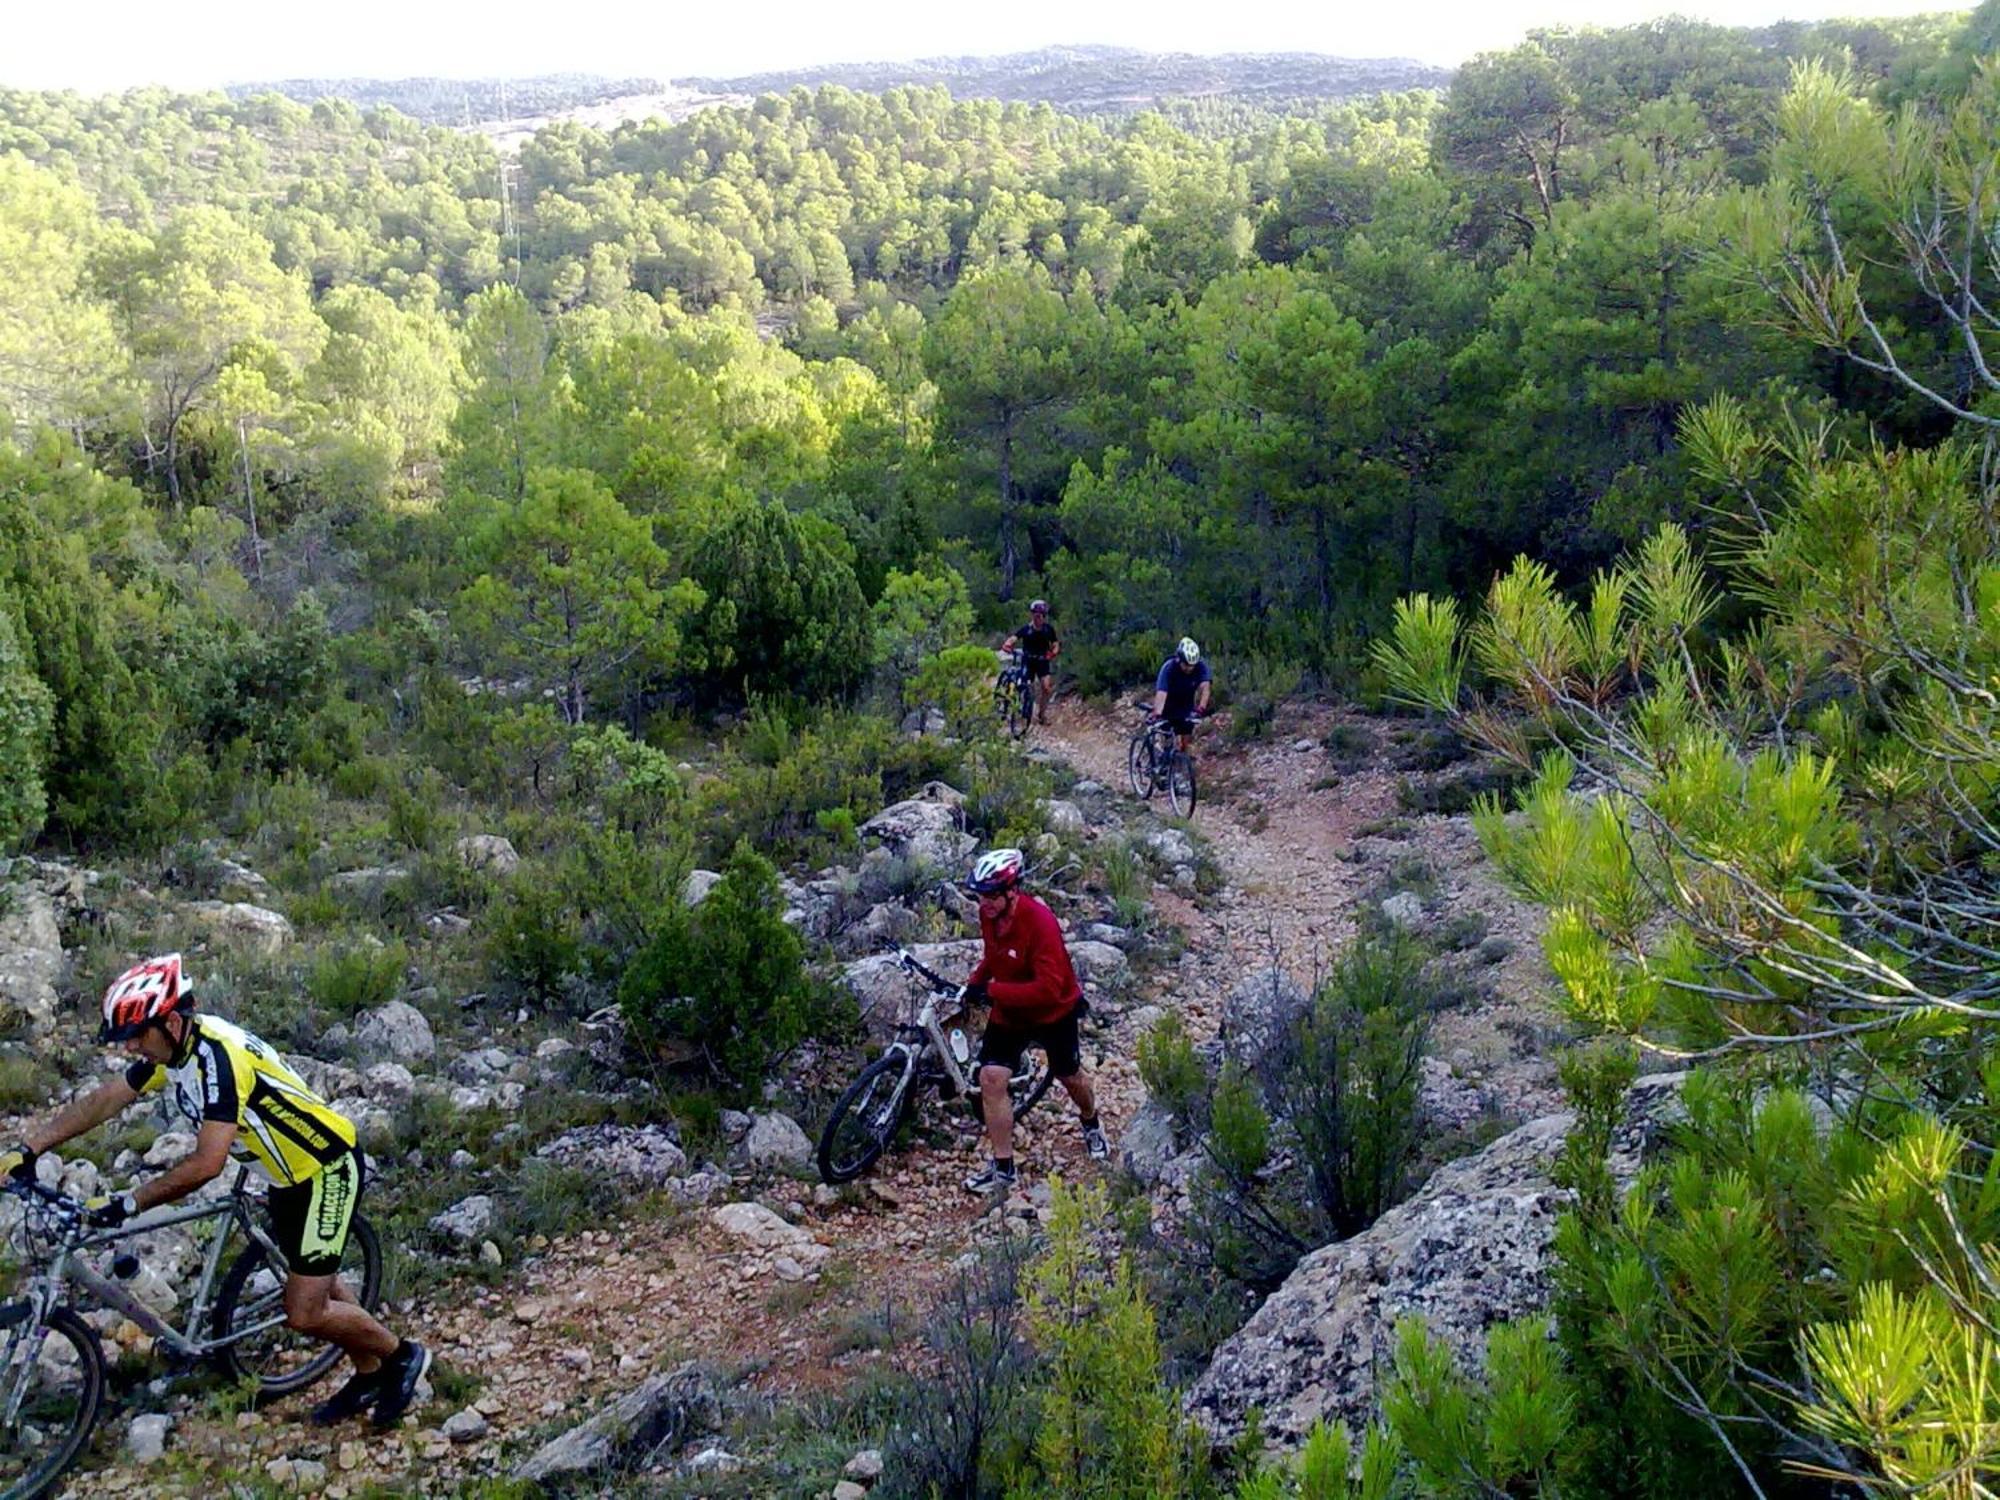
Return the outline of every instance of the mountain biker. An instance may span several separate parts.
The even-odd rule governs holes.
[[[1008,1085],[1028,1045],[1039,1044],[1047,1055],[1050,1071],[1077,1105],[1086,1149],[1094,1160],[1109,1156],[1089,1076],[1082,1070],[1079,1029],[1083,998],[1057,919],[1045,904],[1019,887],[1025,864],[1020,849],[993,849],[976,862],[965,885],[977,898],[984,953],[965,986],[968,1002],[990,1004],[989,1020],[980,1044],[978,1075],[991,1160],[986,1168],[965,1180],[966,1189],[977,1194],[1006,1193],[1017,1181],[1013,1152],[1013,1114]]]
[[[1003,651],[1013,651],[1017,645],[1022,649],[1024,666],[1035,687],[1037,716],[1045,723],[1053,688],[1052,662],[1060,652],[1060,638],[1048,619],[1049,608],[1046,601],[1038,598],[1030,604],[1030,621],[1007,638],[1002,647]]]
[[[1213,673],[1202,658],[1199,646],[1192,638],[1183,637],[1170,657],[1162,664],[1156,677],[1154,698],[1151,715],[1154,720],[1164,719],[1172,724],[1177,734],[1179,748],[1184,754],[1188,749],[1194,720],[1208,713]]]
[[[331,1425],[372,1409],[376,1427],[393,1428],[408,1408],[432,1360],[424,1346],[392,1334],[357,1302],[337,1274],[365,1174],[354,1125],[306,1086],[273,1049],[247,1030],[195,1010],[192,982],[178,953],[143,960],[120,975],[103,995],[100,1043],[119,1043],[134,1060],[124,1073],[79,1096],[0,1155],[0,1174],[32,1182],[37,1156],[111,1119],[146,1093],[165,1090],[175,1109],[197,1133],[193,1154],[129,1193],[88,1200],[87,1217],[98,1228],[114,1228],[136,1214],[178,1200],[220,1175],[234,1152],[269,1179],[269,1227],[290,1268],[282,1300],[289,1327],[339,1345],[353,1362],[356,1374],[311,1413],[314,1424]]]

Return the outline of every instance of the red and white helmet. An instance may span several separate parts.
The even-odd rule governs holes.
[[[109,986],[102,1000],[103,1019],[98,1039],[103,1043],[120,1042],[135,1036],[156,1021],[192,1006],[192,983],[183,973],[181,954],[174,953],[141,961],[124,972]]]
[[[1025,869],[1024,856],[1019,848],[999,848],[990,851],[978,859],[965,883],[967,888],[977,894],[992,894],[1006,891],[1019,884]]]

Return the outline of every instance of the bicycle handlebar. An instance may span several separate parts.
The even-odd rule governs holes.
[[[894,950],[899,966],[925,980],[940,994],[958,994],[965,986],[945,978],[926,966],[906,949],[898,947]]]

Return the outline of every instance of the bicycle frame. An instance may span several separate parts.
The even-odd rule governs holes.
[[[0,1406],[0,1420],[10,1427],[17,1419],[47,1320],[63,1302],[66,1287],[77,1286],[98,1302],[123,1314],[175,1356],[196,1361],[284,1322],[282,1315],[234,1330],[224,1339],[199,1336],[213,1312],[215,1287],[229,1233],[227,1222],[220,1225],[212,1237],[191,1297],[185,1332],[173,1327],[115,1280],[98,1273],[81,1259],[83,1254],[165,1228],[212,1219],[234,1222],[281,1268],[286,1264],[282,1253],[249,1212],[249,1196],[244,1189],[248,1169],[239,1168],[230,1193],[221,1200],[161,1212],[153,1211],[107,1231],[77,1235],[74,1217],[65,1223],[62,1242],[48,1261],[31,1276],[25,1296],[13,1304],[7,1315],[10,1328],[4,1358],[5,1394]]]

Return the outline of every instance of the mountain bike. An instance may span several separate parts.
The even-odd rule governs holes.
[[[905,949],[894,949],[897,965],[925,986],[928,992],[914,1020],[899,1026],[896,1039],[853,1080],[836,1101],[818,1142],[817,1161],[822,1179],[832,1185],[854,1180],[879,1158],[914,1108],[919,1095],[934,1086],[943,1099],[967,1098],[973,1118],[983,1122],[983,1104],[972,1059],[972,1044],[962,1023],[966,1005],[964,987],[930,970]],[[1049,1090],[1052,1080],[1046,1055],[1037,1045],[1026,1049],[1008,1086],[1016,1120],[1023,1118]]]
[[[1149,801],[1156,791],[1165,790],[1174,815],[1187,818],[1194,812],[1197,799],[1196,771],[1192,757],[1180,749],[1178,731],[1171,720],[1149,716],[1131,739],[1128,751],[1128,773],[1134,796]]]
[[[1000,671],[995,690],[995,710],[1011,737],[1018,739],[1025,734],[1033,719],[1035,699],[1034,686],[1027,669],[1024,652],[1018,648],[1010,653],[1011,661]]]
[[[184,1361],[212,1360],[233,1380],[254,1381],[259,1395],[281,1396],[312,1386],[343,1356],[339,1348],[287,1328],[282,1299],[288,1264],[253,1211],[260,1200],[246,1189],[247,1170],[240,1167],[230,1192],[218,1199],[179,1209],[153,1210],[112,1229],[93,1229],[79,1200],[38,1183],[7,1181],[3,1190],[24,1205],[16,1241],[27,1268],[19,1297],[0,1306],[0,1500],[27,1500],[48,1493],[82,1454],[100,1414],[107,1371],[99,1338],[71,1301],[72,1288],[129,1318],[173,1358]],[[100,1270],[95,1253],[162,1228],[208,1221],[217,1223],[178,1330],[122,1284],[140,1272],[139,1257],[126,1252]],[[381,1247],[373,1227],[358,1215],[352,1221],[340,1274],[363,1306],[373,1311],[379,1302],[382,1271]],[[223,1272],[225,1249],[242,1246]]]

